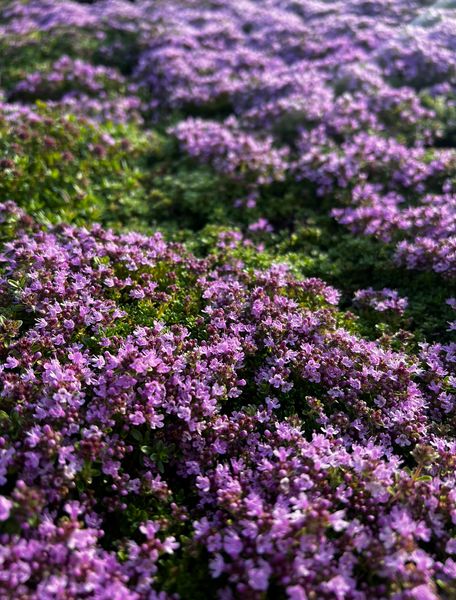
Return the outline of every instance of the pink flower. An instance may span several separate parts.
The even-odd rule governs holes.
[[[0,496],[0,521],[4,521],[8,519],[9,518],[11,509],[13,505],[12,501],[9,500],[3,496]]]
[[[289,600],[307,600],[307,595],[304,590],[300,585],[294,585],[296,586],[291,586],[286,589],[288,596]]]

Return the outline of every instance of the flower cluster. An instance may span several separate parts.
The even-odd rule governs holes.
[[[11,204],[2,206],[3,215],[18,229],[2,253],[1,303],[11,309],[2,322],[5,357],[2,373],[2,423],[0,477],[8,492],[2,498],[2,519],[22,533],[4,534],[3,584],[6,590],[28,590],[38,578],[37,597],[62,590],[76,598],[83,591],[99,597],[105,585],[126,587],[132,598],[149,597],[159,557],[178,550],[180,523],[186,524],[193,548],[209,551],[211,575],[221,582],[226,596],[256,597],[274,581],[292,598],[312,591],[366,598],[398,590],[432,594],[435,579],[451,587],[455,575],[450,550],[442,563],[440,547],[450,547],[453,513],[451,494],[443,505],[435,500],[452,487],[452,437],[444,434],[454,416],[451,370],[455,347],[426,347],[420,362],[357,337],[337,324],[338,292],[317,279],[296,280],[285,266],[248,272],[225,242],[213,256],[199,260],[177,245],[167,244],[159,234],[151,237],[61,226],[43,232]],[[150,542],[120,550],[127,542],[121,529],[107,527],[126,512],[128,536],[135,535],[128,515],[146,501],[144,514],[156,513],[155,523],[137,525]],[[81,555],[89,546],[93,562],[83,566],[90,583],[77,577]],[[382,583],[371,583],[360,574],[367,555],[370,569]],[[416,457],[412,474],[403,466],[404,455]],[[71,520],[55,521],[70,502]],[[50,547],[56,560],[42,566]],[[161,525],[164,541],[154,535]],[[435,537],[436,550],[430,551],[428,545]],[[108,538],[101,548],[97,541],[100,536]]]
[[[79,114],[96,120],[111,121],[118,123],[135,121],[140,123],[142,103],[140,98],[134,94],[136,87],[131,83],[128,87],[126,80],[113,68],[102,66],[95,66],[88,62],[72,59],[68,56],[63,56],[52,64],[49,71],[30,73],[16,85],[8,95],[8,100],[15,102],[30,102],[35,99],[48,101],[49,106],[57,107],[73,114]]]
[[[371,288],[356,291],[354,298],[354,302],[359,306],[373,309],[379,312],[391,311],[399,314],[403,314],[408,304],[407,298],[400,297],[397,291],[385,288],[381,290],[376,291]]]
[[[456,199],[455,194],[429,194],[421,196],[416,206],[408,205],[403,195],[396,192],[382,193],[380,186],[368,184],[355,187],[353,192],[354,206],[342,209],[334,209],[333,214],[354,232],[362,232],[379,237],[384,240],[397,240],[396,253],[396,260],[412,269],[432,270],[454,279],[456,272]]]
[[[273,148],[271,137],[262,140],[240,130],[236,119],[231,118],[222,124],[217,122],[199,119],[187,119],[170,130],[177,138],[185,151],[191,156],[205,162],[210,162],[217,171],[231,178],[241,180],[252,178],[257,184],[265,184],[275,180],[280,180],[284,178],[287,167],[287,149],[277,150]]]
[[[104,90],[108,83],[115,86],[122,83],[122,79],[114,69],[101,66],[95,66],[80,60],[74,60],[67,56],[62,56],[51,67],[51,71],[47,73],[35,72],[27,75],[25,79],[18,83],[10,95],[12,99],[27,97],[43,99],[55,99],[65,95],[66,89],[77,90],[89,95],[98,95]]]

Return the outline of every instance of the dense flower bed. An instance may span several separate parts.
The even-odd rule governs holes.
[[[456,133],[455,7],[452,2],[385,0],[378,2],[340,1],[99,0],[93,1],[15,0],[1,4],[0,22],[0,599],[153,599],[425,600],[456,597],[456,353],[455,332],[456,216]]]

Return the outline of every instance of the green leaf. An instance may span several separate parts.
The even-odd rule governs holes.
[[[143,438],[142,434],[139,430],[135,429],[131,431],[132,438],[139,442],[142,442]]]

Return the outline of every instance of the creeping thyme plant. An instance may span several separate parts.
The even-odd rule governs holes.
[[[456,596],[456,139],[456,3],[419,0],[93,0],[3,0],[0,4],[0,600],[282,600],[454,600]]]

